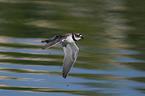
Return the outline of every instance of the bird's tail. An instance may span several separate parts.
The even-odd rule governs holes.
[[[50,40],[45,40],[40,42],[44,43],[46,42],[47,44],[49,41]]]

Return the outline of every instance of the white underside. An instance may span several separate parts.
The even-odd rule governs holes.
[[[64,41],[68,43],[76,42],[72,39],[72,36],[71,35],[67,37]]]

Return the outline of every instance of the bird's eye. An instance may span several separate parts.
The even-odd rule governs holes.
[[[79,36],[82,36],[82,34],[79,34]]]
[[[76,37],[80,37],[80,35],[75,35]]]

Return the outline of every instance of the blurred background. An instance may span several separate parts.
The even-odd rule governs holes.
[[[145,5],[145,0],[0,0],[0,96],[74,96],[145,96]],[[83,34],[86,39],[76,42],[80,49],[79,56],[74,66],[66,79],[62,79],[62,64],[64,56],[63,49],[59,44],[49,49],[45,50],[40,49],[45,45],[40,42],[59,34],[68,33],[75,33],[75,32]]]

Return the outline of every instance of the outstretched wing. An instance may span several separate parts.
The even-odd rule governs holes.
[[[65,54],[63,64],[63,77],[66,78],[70,70],[73,66],[77,58],[77,57],[79,50],[79,49],[75,43],[70,43],[68,44],[63,44],[62,43]]]
[[[44,41],[40,41],[43,43],[43,42],[47,42],[47,43],[42,49],[50,48],[51,47],[62,41],[62,40],[66,38],[66,36],[62,35],[58,35],[54,37]]]

